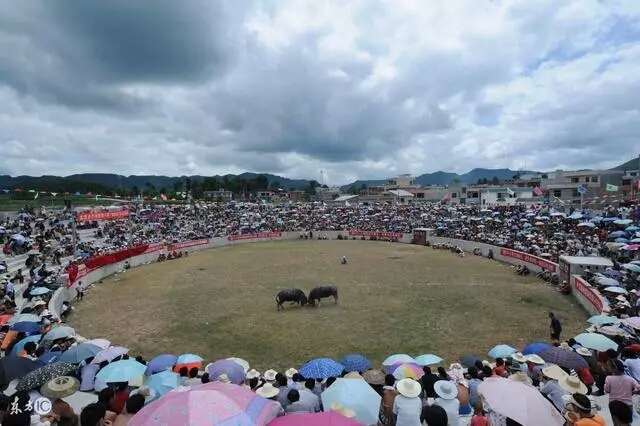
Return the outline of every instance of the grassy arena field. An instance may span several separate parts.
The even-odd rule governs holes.
[[[70,322],[82,336],[109,338],[113,343],[131,348],[131,354],[141,353],[147,357],[162,353],[198,353],[208,361],[233,356],[244,358],[258,369],[295,367],[314,357],[326,356],[338,358],[350,353],[364,353],[377,363],[391,353],[436,353],[451,363],[461,355],[472,353],[484,358],[494,343],[506,343],[518,348],[531,341],[546,340],[548,333],[547,311],[554,310],[563,321],[566,335],[583,330],[587,316],[571,297],[562,296],[534,277],[517,277],[508,266],[474,256],[459,258],[449,252],[416,246],[381,242],[344,241],[288,241],[235,245],[193,254],[187,258],[136,268],[108,279],[88,291],[84,301],[77,304]],[[288,307],[284,312],[277,312],[274,296],[281,289],[298,286],[307,292],[321,282],[339,286],[340,300],[338,306],[326,298],[319,308]],[[349,265],[341,265],[339,260],[342,255],[348,256]]]

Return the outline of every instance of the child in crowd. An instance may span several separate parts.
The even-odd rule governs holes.
[[[483,409],[482,403],[483,402],[479,401],[474,404],[474,414],[471,420],[470,426],[488,426],[488,420]]]

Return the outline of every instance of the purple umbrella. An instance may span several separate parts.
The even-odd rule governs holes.
[[[145,374],[149,375],[166,370],[176,365],[178,357],[174,355],[170,354],[163,354],[155,357],[147,364],[147,368]]]
[[[524,347],[521,354],[525,355],[529,355],[536,354],[542,350],[552,346],[548,344],[541,342],[537,342],[535,343],[531,343]]]
[[[552,347],[545,348],[536,354],[549,363],[555,364],[561,367],[571,369],[584,368],[588,368],[588,363],[584,358],[575,352],[569,349],[565,349],[558,347],[550,346]]]
[[[231,360],[224,359],[215,362],[206,367],[211,381],[221,381],[223,375],[225,375],[231,383],[239,385],[243,383],[246,377],[242,366],[236,362]]]

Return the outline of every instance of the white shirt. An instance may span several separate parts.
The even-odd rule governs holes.
[[[408,398],[402,395],[398,395],[394,401],[393,408],[393,412],[397,417],[396,426],[422,426],[421,419],[420,420],[422,409],[422,400],[418,397],[412,398]]]
[[[459,426],[459,412],[460,404],[459,400],[455,398],[450,400],[446,400],[442,398],[436,398],[433,405],[439,406],[445,410],[447,414],[448,421],[447,426]]]

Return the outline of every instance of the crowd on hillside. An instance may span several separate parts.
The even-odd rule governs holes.
[[[327,206],[322,203],[274,205],[233,203],[229,204],[199,204],[193,207],[167,206],[139,209],[130,219],[82,225],[92,237],[78,238],[78,252],[69,254],[67,247],[73,240],[69,212],[30,214],[22,213],[6,220],[0,228],[5,257],[0,263],[1,291],[0,326],[0,383],[6,391],[0,402],[2,425],[149,425],[154,424],[311,426],[318,424],[421,426],[492,425],[606,425],[594,395],[609,395],[608,408],[616,425],[631,425],[634,410],[632,395],[640,390],[640,350],[638,305],[640,262],[633,260],[640,246],[640,229],[635,226],[640,215],[634,208],[609,208],[597,213],[559,212],[543,205],[485,209],[479,207],[424,205]],[[561,254],[610,256],[616,264],[603,274],[585,271],[585,279],[599,287],[609,302],[602,315],[591,318],[587,334],[562,338],[561,322],[551,314],[549,343],[533,342],[522,349],[499,345],[485,357],[466,356],[447,366],[436,355],[427,354],[413,358],[403,354],[392,355],[377,369],[362,355],[351,355],[342,360],[317,359],[294,370],[258,372],[242,359],[220,360],[205,366],[201,357],[192,354],[174,355],[164,354],[147,361],[103,339],[86,341],[63,323],[71,308],[67,302],[57,318],[46,306],[68,264],[90,256],[142,243],[175,242],[236,234],[281,231],[336,231],[359,230],[409,232],[416,228],[431,228],[434,235],[489,243],[555,259]],[[95,401],[75,409],[70,405],[77,394],[90,395]],[[9,270],[10,259],[26,255],[26,270]],[[52,409],[44,414],[37,411],[42,397],[50,401]],[[523,397],[533,409],[523,410]]]

